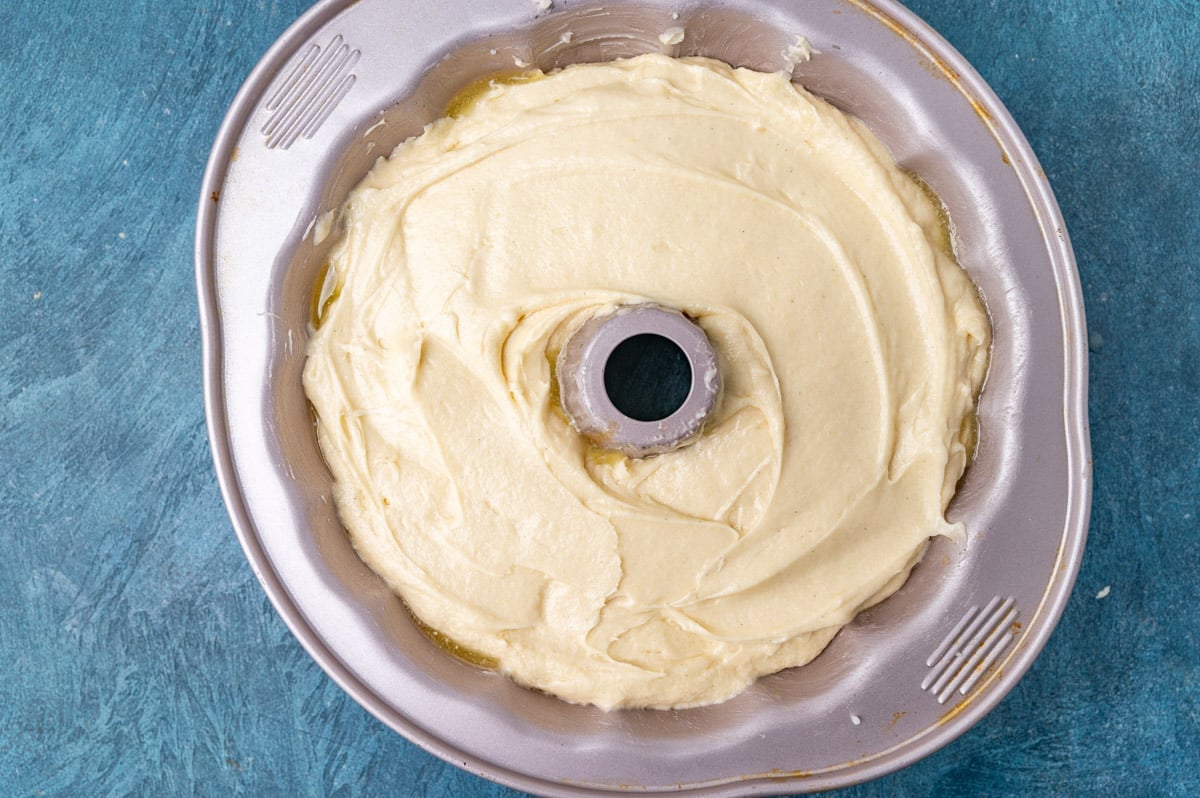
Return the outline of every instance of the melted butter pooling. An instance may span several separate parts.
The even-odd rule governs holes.
[[[359,553],[427,626],[519,681],[573,701],[608,707],[684,707],[726,700],[761,675],[810,661],[855,614],[900,587],[932,535],[956,533],[942,516],[965,465],[975,399],[986,369],[990,327],[977,291],[940,243],[939,204],[899,168],[865,126],[777,76],[734,69],[713,61],[649,55],[621,62],[575,66],[535,81],[491,85],[376,165],[342,208],[345,234],[330,258],[336,282],[310,345],[304,385],[319,416],[318,439],[333,474],[338,510]],[[641,301],[678,307],[701,324],[719,354],[724,391],[700,441],[643,461],[597,451],[573,431],[558,405],[552,357],[584,320]]]

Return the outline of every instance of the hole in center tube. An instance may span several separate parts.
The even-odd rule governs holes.
[[[618,411],[630,418],[640,421],[657,421],[667,418],[679,409],[687,399],[691,388],[692,376],[691,367],[683,350],[671,339],[652,333],[642,333],[624,340],[613,350],[605,365],[604,382],[606,393]]]

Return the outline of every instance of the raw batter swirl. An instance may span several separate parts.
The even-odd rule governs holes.
[[[527,686],[600,707],[684,707],[727,700],[761,675],[810,661],[857,612],[897,590],[933,535],[953,533],[943,514],[968,459],[975,400],[986,370],[990,327],[976,288],[951,257],[937,203],[897,166],[867,127],[777,76],[734,69],[713,61],[649,55],[625,61],[570,67],[543,79],[489,89],[455,118],[443,119],[378,163],[341,209],[344,236],[330,261],[336,292],[310,342],[304,385],[319,417],[318,437],[334,478],[338,511],[360,555],[425,623]],[[724,391],[701,439],[684,449],[640,460],[594,449],[571,428],[558,403],[553,367],[558,350],[586,318],[638,301],[678,307],[697,319],[719,354]]]

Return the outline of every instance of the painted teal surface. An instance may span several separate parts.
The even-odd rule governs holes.
[[[516,793],[459,771],[420,751],[367,715],[307,657],[269,605],[242,555],[218,494],[205,435],[192,252],[194,210],[205,158],[225,109],[254,62],[305,6],[305,2],[0,0],[0,757],[0,795],[511,796]],[[962,51],[996,90],[1028,136],[1059,198],[1078,257],[1090,328],[1095,495],[1089,544],[1079,582],[1058,630],[1028,676],[982,723],[943,751],[891,777],[844,792],[848,796],[1200,795],[1200,534],[1200,68],[1200,5],[1196,1],[914,0],[912,7]]]

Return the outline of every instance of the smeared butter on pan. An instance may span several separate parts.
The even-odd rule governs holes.
[[[303,382],[319,417],[318,440],[334,477],[338,510],[358,552],[424,624],[520,682],[572,701],[607,707],[684,707],[727,700],[762,675],[808,662],[861,610],[901,586],[932,536],[956,533],[943,514],[967,460],[975,400],[984,376],[991,328],[976,289],[942,246],[938,204],[898,167],[867,127],[777,76],[733,69],[713,61],[649,55],[625,61],[569,67],[541,80],[494,86],[377,164],[344,204],[344,235],[330,259],[333,285],[309,348]],[[597,450],[574,432],[558,404],[552,368],[557,351],[585,319],[641,301],[677,307],[698,320],[719,353],[724,391],[700,441],[681,450],[640,460]]]

